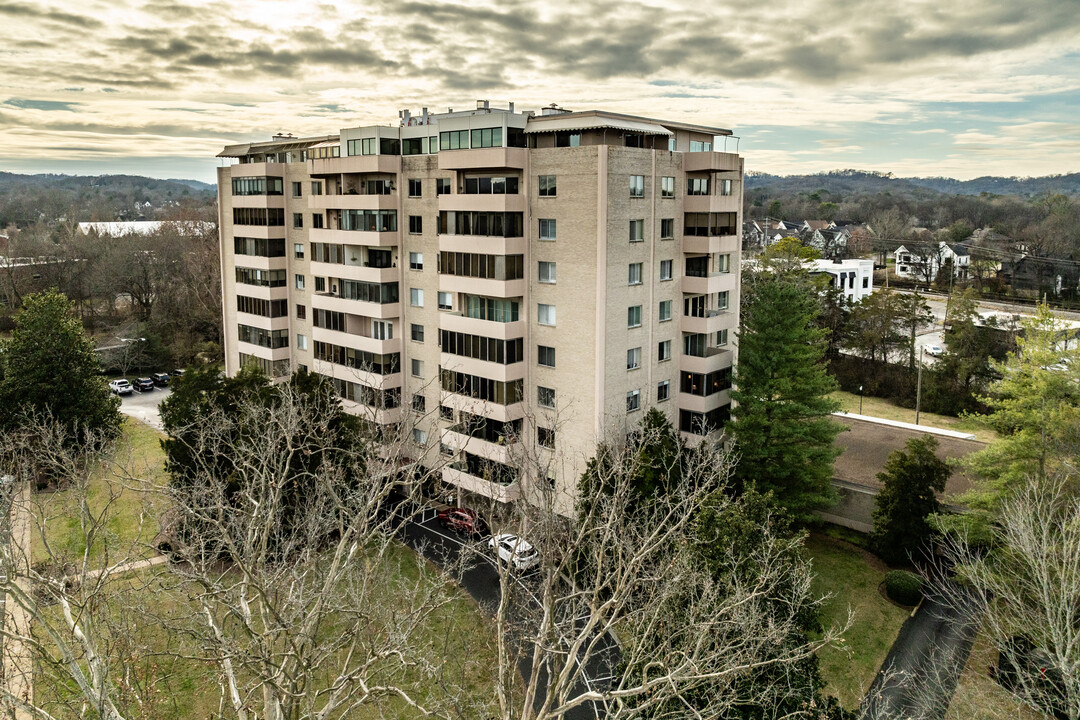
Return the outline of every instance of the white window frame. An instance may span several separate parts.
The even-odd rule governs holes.
[[[540,241],[555,241],[557,238],[557,223],[556,219],[548,218],[540,218],[539,223],[538,235]]]
[[[410,288],[410,305],[414,307],[424,307],[424,296],[423,289],[419,288]]]
[[[642,323],[642,306],[640,305],[628,306],[627,323],[627,328],[634,328],[641,327]]]
[[[627,391],[626,396],[627,412],[634,412],[640,410],[641,406],[640,397],[640,390],[638,389]]]
[[[670,281],[673,277],[673,259],[665,259],[660,261],[659,278],[660,281]]]
[[[643,280],[642,279],[643,263],[638,262],[636,263],[629,263],[628,268],[628,285],[633,286],[642,284]]]
[[[556,306],[551,304],[538,303],[537,308],[537,321],[539,325],[550,326],[556,326]]]
[[[553,261],[538,261],[538,271],[539,283],[544,284],[556,284],[557,272],[556,263]],[[545,269],[551,270],[550,271],[545,279]]]
[[[627,370],[638,370],[641,366],[641,347],[629,348],[627,354]]]

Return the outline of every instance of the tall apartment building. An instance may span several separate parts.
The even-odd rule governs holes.
[[[560,511],[571,513],[575,485],[597,442],[627,433],[650,406],[662,410],[689,440],[720,431],[727,418],[738,311],[743,163],[737,154],[715,151],[713,144],[730,130],[599,111],[568,112],[555,107],[523,114],[480,102],[475,110],[413,116],[403,110],[397,125],[344,128],[337,135],[303,138],[276,135],[271,142],[229,146],[218,156],[239,161],[218,169],[226,370],[230,374],[254,361],[275,378],[300,367],[333,378],[346,406],[378,423],[417,422],[413,436],[416,455],[446,463],[441,474],[446,485],[506,502],[553,489]],[[523,456],[535,460],[524,478],[515,469]]]

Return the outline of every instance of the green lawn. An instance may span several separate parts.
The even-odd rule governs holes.
[[[915,410],[901,407],[887,399],[867,396],[862,397],[862,409],[860,413],[860,398],[859,394],[842,391],[836,391],[830,395],[841,403],[841,410],[851,413],[855,413],[896,421],[911,423],[915,422]],[[919,424],[974,434],[979,441],[988,442],[996,439],[996,433],[978,424],[971,419],[920,412]]]
[[[150,546],[160,527],[157,520],[165,506],[165,498],[154,489],[165,482],[164,455],[160,445],[161,434],[148,426],[130,418],[125,418],[121,436],[112,452],[91,473],[87,492],[89,512],[96,517],[104,517],[107,534],[94,542],[89,555],[92,565],[104,562],[108,548],[108,561],[113,564],[123,559],[118,553],[137,559],[155,554]],[[86,539],[74,491],[67,490],[51,493],[36,493],[33,498],[35,525],[32,547],[33,562],[81,562],[86,548]],[[43,524],[52,552],[46,549],[39,530]]]
[[[966,665],[959,680],[954,696],[944,716],[945,720],[968,720],[972,718],[1013,718],[1017,720],[1038,720],[1045,716],[1018,702],[994,680],[989,675],[989,667],[997,663],[997,654],[986,637],[980,632],[976,639]]]
[[[816,593],[832,595],[823,608],[822,622],[825,627],[846,624],[849,610],[854,613],[853,624],[845,635],[842,648],[827,648],[820,653],[822,674],[828,686],[828,692],[836,696],[847,709],[857,708],[909,613],[886,601],[877,590],[887,569],[877,558],[847,543],[818,535],[812,535],[806,542],[806,551],[812,559],[815,573],[814,589]]]

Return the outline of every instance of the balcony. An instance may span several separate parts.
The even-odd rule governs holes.
[[[447,466],[442,469],[443,481],[467,491],[477,493],[503,503],[512,502],[520,498],[520,482],[505,486],[468,474],[462,465],[455,466]]]
[[[263,359],[272,361],[285,360],[289,360],[291,356],[291,349],[287,347],[272,349],[238,340],[237,347],[240,353],[251,355]],[[235,332],[230,334],[235,338]]]
[[[738,212],[741,208],[740,198],[736,195],[712,195],[687,195],[684,200],[684,211],[700,213],[715,212]]]
[[[311,330],[313,340],[366,351],[378,354],[401,352],[402,348],[402,338],[396,338],[385,340],[381,340],[357,334],[316,327]]]
[[[444,311],[439,313],[439,327],[446,330],[499,339],[512,339],[524,337],[526,322],[521,320],[506,323],[466,317],[459,312]]]
[[[315,358],[312,362],[312,371],[338,379],[344,380],[380,390],[401,387],[403,382],[403,374],[399,372],[386,375],[381,375],[356,368],[349,367]]]
[[[343,398],[340,399],[342,407],[347,413],[364,418],[381,425],[400,423],[404,415],[404,410],[400,407],[388,409],[384,408],[377,408]]]
[[[275,257],[267,257],[256,255],[239,255],[233,254],[233,266],[237,266],[261,270],[283,270],[287,269],[287,259],[285,256]],[[226,272],[230,272],[227,267]]]
[[[286,202],[284,195],[233,195],[231,201],[231,206],[238,208],[285,208]]]
[[[526,414],[525,402],[518,402],[507,405],[502,405],[492,402],[481,400],[462,395],[441,390],[440,395],[440,402],[459,411],[481,416],[502,422],[522,419]]]
[[[380,267],[371,267],[358,263],[328,263],[313,261],[310,264],[311,275],[333,278],[337,278],[382,284],[399,280],[399,270],[395,267],[384,268]],[[348,247],[346,251],[348,256]]]
[[[232,290],[236,294],[264,300],[271,300],[288,299],[289,295],[289,288],[286,286],[272,287],[257,285],[252,285],[240,283],[233,280],[234,276],[230,275],[230,280],[232,280]],[[235,307],[235,301],[232,306]]]
[[[446,369],[478,376],[501,382],[524,379],[527,365],[524,361],[507,365],[441,352],[440,357],[440,366]]]
[[[683,172],[730,172],[742,174],[742,162],[740,156],[734,153],[712,152],[688,152],[683,154]]]
[[[342,209],[373,210],[395,210],[398,206],[398,197],[394,194],[324,194],[322,195],[310,195],[308,201],[308,207],[313,210]]]
[[[284,316],[271,318],[260,315],[256,315],[243,312],[236,312],[236,321],[241,324],[268,330],[287,330],[289,327],[290,317]]]
[[[730,404],[730,390],[723,390],[707,396],[702,396],[680,392],[677,397],[677,406],[682,409],[705,413],[721,407]]]
[[[682,249],[684,253],[693,254],[737,253],[741,250],[737,234],[719,236],[704,236],[684,235],[682,243]]]
[[[509,237],[439,234],[439,251],[504,255],[525,254],[527,243],[524,237]]]
[[[456,451],[467,451],[475,455],[507,465],[513,465],[516,461],[512,456],[510,444],[505,440],[501,442],[493,442],[469,436],[459,424],[443,430],[442,441]]]
[[[680,319],[680,331],[690,333],[714,333],[725,328],[733,330],[737,322],[737,318],[731,310],[712,309],[706,311],[704,316],[682,315]]]
[[[362,155],[333,158],[317,159],[308,160],[308,171],[313,176],[337,175],[348,173],[400,173],[401,161],[400,156],[390,155]]]
[[[312,297],[312,307],[315,308],[382,319],[396,318],[401,316],[401,302],[389,303],[377,303],[358,300],[346,299],[337,294],[331,293],[314,293]]]
[[[516,148],[495,147],[491,148],[441,151],[438,154],[439,170],[501,169],[507,168],[524,169],[528,152],[525,148]]]
[[[385,232],[318,228],[314,228],[309,231],[309,238],[311,242],[321,242],[338,244],[386,247],[399,245],[400,240],[400,231],[389,231]]]
[[[525,196],[521,194],[489,194],[444,194],[439,196],[439,211],[446,211],[514,212],[525,212]]]
[[[485,279],[443,274],[439,274],[439,289],[444,292],[463,293],[501,298],[524,297],[527,282],[524,278],[513,280],[503,280]]]
[[[230,166],[230,177],[234,178],[247,177],[283,177],[286,167],[285,163],[269,162],[262,162],[260,163],[242,163]]]
[[[701,357],[683,354],[679,358],[679,368],[683,371],[705,374],[732,366],[734,355],[729,345],[724,347],[710,347],[706,349],[705,357]]]
[[[684,293],[699,294],[708,294],[720,292],[725,290],[734,291],[737,285],[737,275],[731,272],[726,273],[709,273],[705,276],[691,275],[684,275],[681,282],[681,288]]]
[[[263,239],[283,239],[287,238],[287,229],[284,225],[274,226],[236,224],[231,222],[231,218],[229,218],[226,223],[231,226],[233,236],[245,237]]]

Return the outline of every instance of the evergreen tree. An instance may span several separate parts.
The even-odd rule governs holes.
[[[828,395],[836,389],[836,382],[827,374],[824,359],[826,331],[818,327],[820,305],[814,284],[804,272],[794,271],[781,274],[760,273],[744,286],[738,362],[732,398],[735,402],[729,427],[740,459],[734,473],[740,487],[755,486],[764,492],[774,492],[777,502],[801,521],[809,520],[814,509],[828,506],[835,499],[831,487],[834,460],[839,453],[833,442],[842,427],[828,416],[840,406]]]
[[[883,470],[877,476],[884,486],[875,501],[876,507],[873,513],[874,527],[870,539],[875,552],[891,564],[901,564],[916,556],[933,532],[926,519],[941,509],[935,493],[943,492],[951,470],[935,453],[939,443],[930,435],[907,440],[905,449],[895,451],[890,454]]]
[[[100,371],[100,365],[93,341],[86,335],[81,322],[73,314],[73,304],[62,294],[54,290],[25,296],[22,309],[15,316],[16,326],[10,339],[0,344],[0,428],[10,431],[20,426],[29,415],[47,413],[68,427],[74,440],[79,441],[89,431],[100,437],[109,438],[118,436],[122,418],[119,412],[120,400],[112,395]]]

